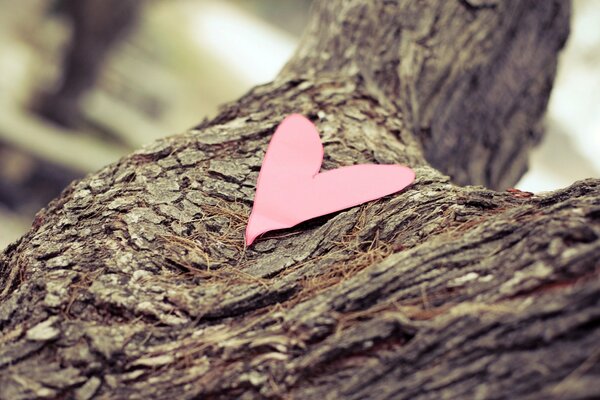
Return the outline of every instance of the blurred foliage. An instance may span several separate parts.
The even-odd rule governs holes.
[[[249,11],[264,19],[268,22],[295,35],[300,35],[307,22],[310,6],[313,0],[233,0],[232,2],[240,7]]]

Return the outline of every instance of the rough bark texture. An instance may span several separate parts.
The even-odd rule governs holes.
[[[36,217],[32,231],[0,255],[0,398],[191,398],[349,398],[591,398],[600,396],[600,180],[586,180],[558,192],[535,196],[517,192],[498,192],[478,186],[456,186],[441,170],[460,183],[475,183],[497,188],[513,184],[523,170],[528,149],[538,137],[538,124],[547,100],[558,53],[568,34],[569,3],[565,1],[335,1],[319,1],[299,51],[275,82],[257,88],[193,130],[156,143],[72,185]],[[243,230],[250,211],[257,174],[269,137],[283,117],[295,111],[313,118],[325,143],[325,169],[362,162],[410,164],[417,172],[417,182],[401,193],[264,237],[248,250],[243,247]]]

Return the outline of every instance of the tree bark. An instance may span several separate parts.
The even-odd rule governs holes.
[[[600,181],[589,179],[555,192],[539,195],[456,184],[482,184],[495,189],[512,185],[524,171],[528,151],[539,138],[541,117],[547,101],[559,51],[568,36],[569,3],[565,1],[395,1],[323,0],[315,4],[312,19],[297,53],[275,81],[254,89],[236,102],[226,105],[217,117],[179,135],[164,139],[74,184],[36,216],[32,230],[0,256],[0,399],[50,398],[305,399],[472,398],[592,398],[600,396]],[[416,170],[416,183],[399,194],[266,235],[245,249],[243,234],[262,157],[274,128],[289,113],[303,113],[316,123],[325,147],[324,170],[362,162],[407,164]]]

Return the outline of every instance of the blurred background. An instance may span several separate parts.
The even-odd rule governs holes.
[[[28,230],[35,213],[57,195],[72,180],[94,171],[158,137],[180,132],[215,114],[219,104],[234,100],[255,85],[271,81],[291,55],[307,21],[310,0],[0,0],[0,250]],[[522,190],[537,192],[564,187],[576,180],[600,175],[600,0],[575,0],[571,36],[561,57],[559,72],[547,115],[547,135],[532,156],[530,170],[516,186]]]

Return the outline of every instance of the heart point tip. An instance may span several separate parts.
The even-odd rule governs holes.
[[[253,223],[251,222],[250,221],[246,229],[245,236],[245,242],[247,247],[249,247],[262,232],[256,230]]]

